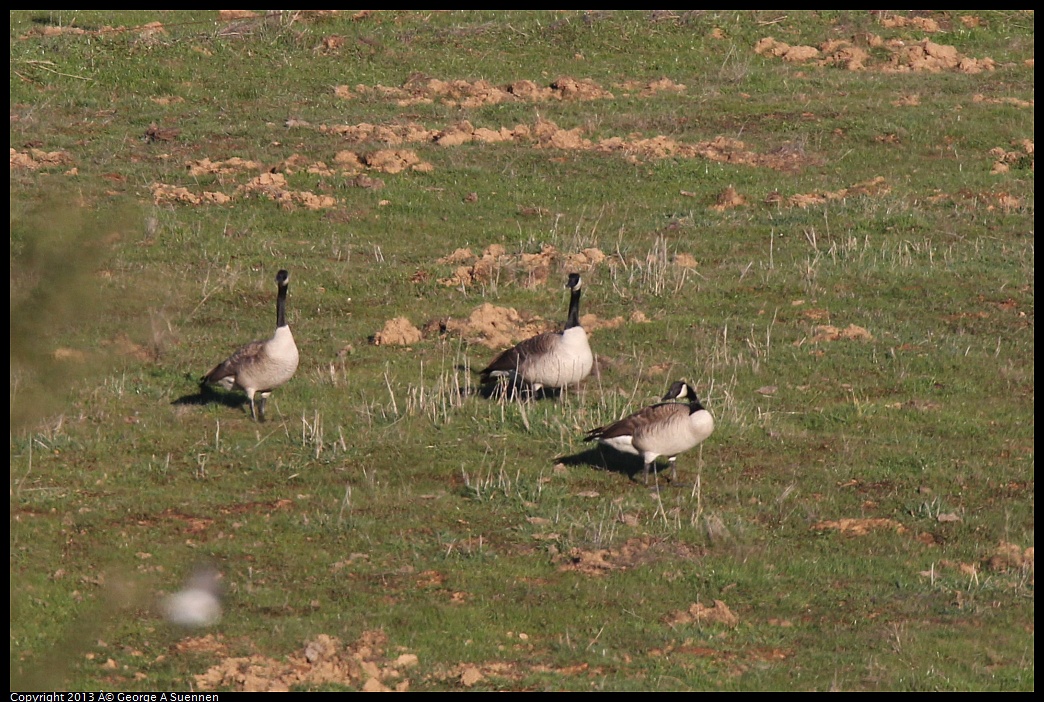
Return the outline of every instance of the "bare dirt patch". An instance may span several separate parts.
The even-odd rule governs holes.
[[[587,101],[613,98],[613,94],[603,88],[593,79],[579,79],[564,76],[543,87],[530,80],[519,80],[506,85],[495,85],[485,80],[470,81],[464,80],[453,80],[447,81],[430,77],[416,77],[400,87],[355,85],[353,89],[343,85],[335,87],[335,94],[343,99],[352,99],[356,96],[390,100],[403,107],[420,104],[430,104],[437,101],[448,106],[468,109],[508,102]]]
[[[677,83],[666,77],[645,83],[637,81],[629,81],[619,86],[626,92],[633,92],[637,91],[640,97],[650,97],[658,93],[665,92],[676,94],[682,94],[686,92],[687,88],[684,84]]]
[[[942,31],[942,28],[936,20],[930,18],[918,16],[909,17],[897,15],[889,16],[885,15],[881,15],[879,19],[880,24],[887,28],[895,28],[910,27],[931,33]],[[970,26],[967,22],[965,26]]]
[[[679,610],[672,613],[666,618],[666,623],[672,626],[694,624],[718,624],[729,627],[736,627],[739,623],[739,617],[733,613],[722,600],[714,600],[713,605],[709,607],[699,602],[691,604],[687,610]]]
[[[487,247],[478,257],[469,249],[458,249],[451,254],[436,260],[440,265],[457,264],[453,274],[438,280],[443,285],[457,287],[488,283],[504,274],[521,282],[525,287],[534,288],[547,282],[554,264],[561,261],[572,271],[589,270],[606,259],[606,255],[597,248],[588,248],[572,254],[564,254],[552,245],[544,245],[539,253],[508,254],[502,245],[494,244]]]
[[[379,150],[365,154],[345,150],[335,153],[332,167],[321,161],[312,162],[299,155],[291,156],[275,166],[267,169],[260,162],[234,157],[221,161],[214,161],[206,158],[187,163],[188,173],[191,177],[216,176],[223,182],[233,182],[242,174],[259,173],[236,187],[230,195],[219,191],[205,190],[195,192],[183,186],[155,182],[151,187],[154,203],[159,204],[226,204],[242,197],[261,197],[278,203],[286,209],[304,208],[314,210],[335,208],[339,203],[334,197],[305,190],[294,190],[289,187],[286,177],[299,171],[331,177],[342,176],[350,186],[374,189],[383,188],[383,181],[369,177],[363,172],[367,170],[396,174],[405,171],[430,172],[434,168],[411,150]]]
[[[964,56],[953,46],[939,44],[927,38],[912,44],[900,39],[885,39],[876,35],[871,34],[860,37],[859,42],[846,40],[829,40],[817,46],[793,46],[770,37],[765,37],[756,43],[753,50],[756,54],[775,57],[792,63],[837,66],[853,71],[866,70],[885,72],[936,72],[951,71],[970,74],[996,70],[996,62],[989,58],[976,58]],[[868,49],[875,49],[886,53],[888,60],[877,60]]]
[[[458,335],[469,343],[476,344],[492,349],[503,349],[538,334],[559,329],[562,323],[522,315],[513,308],[499,307],[488,302],[474,309],[465,319],[443,318],[432,319],[423,326],[422,337],[427,338],[447,333]],[[592,313],[580,316],[580,324],[590,334],[596,330],[616,328],[624,324],[625,320],[621,315],[605,321]],[[645,323],[649,321],[642,312],[634,312],[629,320],[633,323]]]
[[[838,520],[827,520],[818,522],[811,527],[814,531],[821,531],[836,530],[845,535],[854,536],[863,536],[874,530],[882,529],[893,530],[899,533],[903,533],[907,530],[901,523],[885,518],[871,518],[865,519],[843,518]]]
[[[1013,141],[1014,150],[1008,150],[1003,147],[996,147],[989,150],[988,154],[995,159],[990,173],[994,174],[1007,173],[1014,167],[1019,167],[1023,165],[1031,171],[1035,171],[1034,148],[1034,142],[1028,139]]]
[[[532,124],[517,124],[512,127],[476,127],[467,119],[443,129],[430,129],[415,123],[387,126],[366,124],[352,125],[319,125],[318,132],[342,136],[350,143],[377,141],[392,145],[412,143],[431,143],[451,147],[474,142],[489,143],[506,142],[529,145],[534,148],[573,151],[588,151],[621,156],[630,162],[671,158],[702,158],[712,161],[766,167],[778,170],[793,170],[812,162],[810,158],[795,150],[782,149],[772,153],[762,154],[749,150],[743,141],[722,136],[696,143],[685,143],[664,135],[631,138],[611,137],[593,140],[585,136],[584,128],[563,129],[551,120],[540,118]]]
[[[398,317],[386,322],[382,330],[376,333],[373,338],[373,344],[378,345],[388,345],[407,346],[419,342],[422,338],[422,332],[415,327],[404,317]]]
[[[1016,544],[1004,541],[1000,541],[993,554],[985,559],[985,564],[988,569],[994,572],[1004,572],[1025,569],[1031,572],[1034,570],[1034,547],[1022,548]]]
[[[21,41],[40,37],[69,36],[86,36],[95,37],[119,33],[134,33],[143,38],[150,38],[158,34],[166,33],[163,23],[156,21],[137,26],[127,27],[122,25],[114,27],[107,25],[97,29],[89,30],[69,25],[62,26],[47,24],[36,26],[18,37]]]
[[[820,325],[816,327],[814,336],[810,339],[811,343],[817,343],[844,340],[851,340],[868,341],[873,340],[873,336],[865,328],[852,324],[842,330],[832,325]]]
[[[473,310],[467,319],[461,320],[448,319],[444,324],[446,331],[458,334],[473,343],[477,343],[492,349],[506,348],[522,340],[543,332],[554,330],[554,325],[538,318],[525,319],[515,309],[500,307],[487,303]]]
[[[726,189],[719,193],[716,199],[716,203],[709,208],[713,211],[720,212],[724,212],[725,210],[737,208],[746,204],[746,198],[737,192],[733,186],[728,186]]]
[[[972,98],[973,103],[1010,105],[1022,108],[1032,108],[1035,104],[1035,100],[1026,100],[1010,97],[991,98],[980,94],[975,94]]]
[[[781,206],[805,208],[824,204],[831,201],[836,201],[858,196],[873,197],[881,196],[889,193],[891,189],[883,177],[879,176],[869,180],[835,191],[826,191],[796,194],[786,197],[777,192],[772,193],[764,199],[766,204]]]
[[[615,570],[623,570],[652,565],[664,561],[676,562],[678,559],[695,560],[703,556],[702,552],[685,544],[664,541],[647,535],[630,539],[620,546],[613,548],[586,550],[578,547],[570,549],[567,553],[560,554],[554,559],[560,571],[574,571],[591,576],[599,576]]]
[[[49,152],[36,148],[20,151],[10,147],[10,169],[38,170],[42,168],[59,167],[72,165],[73,161],[72,157],[65,151],[55,151]]]
[[[385,652],[387,638],[383,631],[365,631],[356,642],[345,647],[337,638],[322,634],[305,644],[302,650],[291,654],[283,661],[256,654],[251,656],[226,658],[204,673],[195,676],[196,685],[202,690],[228,688],[238,691],[289,691],[292,686],[313,687],[334,684],[361,688],[366,691],[408,691],[410,684],[405,672],[419,663],[416,655],[404,652],[393,659]]]

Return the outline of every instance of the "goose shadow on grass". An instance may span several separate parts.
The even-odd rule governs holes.
[[[597,445],[576,453],[557,457],[554,462],[570,466],[587,466],[596,470],[616,473],[627,476],[632,482],[643,485],[642,476],[644,468],[644,463],[640,456],[624,453],[601,445]],[[687,484],[681,480],[671,481],[669,477],[670,468],[662,459],[655,462],[651,468],[648,488],[653,489],[665,486],[681,488],[693,488],[692,482]],[[660,482],[661,476],[665,481]]]
[[[206,384],[198,384],[198,380],[192,379],[197,383],[196,392],[184,395],[172,401],[171,405],[187,405],[202,406],[212,404],[220,404],[233,409],[241,409],[245,406],[249,406],[249,400],[244,394],[240,393],[220,391]]]
[[[505,399],[511,401],[521,400],[526,401],[531,400],[556,399],[561,396],[562,390],[558,388],[542,388],[534,392],[522,382],[517,380],[513,382],[505,378],[496,378],[484,383],[477,381],[472,387],[471,393],[488,400],[496,400]],[[457,370],[465,373],[474,372],[469,368],[463,365],[458,365]]]

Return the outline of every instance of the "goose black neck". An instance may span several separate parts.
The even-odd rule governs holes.
[[[279,285],[277,300],[277,328],[287,326],[285,311],[286,307],[286,301],[288,289],[288,285]]]
[[[568,329],[580,326],[579,317],[579,304],[581,292],[580,288],[578,287],[571,290],[570,302],[567,323],[565,328]]]

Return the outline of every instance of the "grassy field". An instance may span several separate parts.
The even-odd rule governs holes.
[[[629,12],[181,12],[11,11],[10,16],[10,553],[12,690],[372,690],[1032,690],[1034,686],[1034,15],[1031,11]],[[596,373],[562,397],[523,402],[478,393],[476,372],[511,343],[565,322],[568,272],[584,276],[581,313],[597,358]],[[714,435],[678,460],[678,479],[641,482],[641,463],[582,442],[584,433],[657,400],[674,380],[688,379],[717,421]],[[269,398],[266,423],[253,423],[243,394],[199,391],[197,379],[239,345],[273,332],[276,270],[291,271],[288,315],[302,358],[295,377]],[[186,631],[164,621],[159,603],[205,563],[219,570],[224,614],[216,625]]]

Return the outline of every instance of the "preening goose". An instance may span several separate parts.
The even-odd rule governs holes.
[[[299,360],[298,350],[286,320],[285,313],[289,274],[286,270],[280,270],[276,276],[278,291],[276,307],[277,315],[277,326],[272,338],[251,342],[241,347],[225,360],[216,366],[202,379],[200,383],[217,385],[227,390],[238,388],[244,391],[250,401],[252,419],[263,422],[266,401],[271,391],[289,381],[295,373]],[[255,408],[255,395],[260,397],[259,407]]]
[[[587,334],[579,322],[579,304],[581,293],[581,277],[573,272],[568,277],[566,287],[571,291],[567,322],[564,329],[559,332],[546,332],[527,339],[513,347],[502,352],[479,374],[483,384],[500,377],[510,378],[512,384],[523,383],[534,393],[542,388],[562,388],[577,384],[590,374],[594,363],[594,357],[589,344]]]
[[[710,436],[714,428],[713,416],[702,406],[692,387],[683,381],[673,383],[661,403],[649,406],[608,426],[596,428],[586,434],[585,441],[597,441],[622,452],[641,456],[644,463],[644,481],[647,486],[650,469],[658,456],[668,456],[673,481],[676,477],[676,459],[677,455],[693,448]]]

